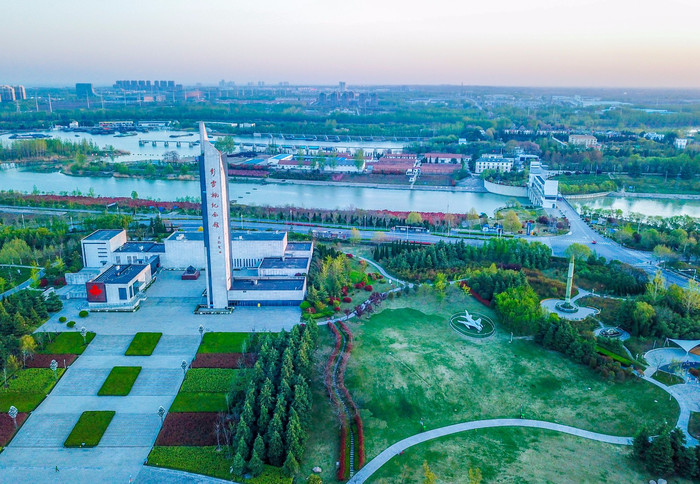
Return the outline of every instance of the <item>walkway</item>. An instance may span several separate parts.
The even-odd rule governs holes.
[[[33,283],[34,279],[30,277],[30,278],[23,282],[15,286],[0,294],[0,299],[1,299],[15,293],[27,288]],[[31,266],[17,265],[1,265],[7,267],[17,267],[28,268],[32,269],[36,267]],[[39,279],[43,277],[45,273],[45,269],[41,267],[36,277]]]
[[[620,445],[631,445],[633,437],[620,437],[592,432],[569,426],[543,421],[523,419],[492,419],[466,422],[435,429],[411,436],[392,445],[369,462],[348,481],[349,484],[359,484],[364,482],[386,463],[401,452],[415,445],[444,436],[471,430],[486,428],[511,427],[537,428],[555,431],[605,443]]]

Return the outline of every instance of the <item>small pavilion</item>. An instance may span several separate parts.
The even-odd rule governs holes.
[[[700,356],[700,340],[688,340],[672,339],[668,339],[671,341],[681,347],[686,353],[684,360],[688,358],[690,353],[694,355]]]

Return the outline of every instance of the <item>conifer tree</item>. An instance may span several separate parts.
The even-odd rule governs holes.
[[[245,461],[240,454],[236,453],[233,460],[232,467],[232,471],[234,475],[242,477],[245,472]]]
[[[264,464],[263,462],[255,450],[253,450],[251,458],[248,464],[249,471],[253,477],[259,476],[264,470]]]
[[[261,460],[265,460],[267,454],[264,441],[262,435],[258,434],[255,439],[253,447],[254,450]]]
[[[299,472],[299,465],[297,460],[292,452],[289,452],[284,462],[283,467],[283,471],[287,476],[292,477]]]

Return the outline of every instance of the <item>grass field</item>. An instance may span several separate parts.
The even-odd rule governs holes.
[[[4,388],[0,386],[0,412],[7,412],[11,406],[15,406],[19,412],[29,412],[33,410],[40,404],[56,383],[53,371],[43,368],[31,368],[17,371],[15,374],[8,378],[8,388]],[[57,368],[57,375],[59,379],[65,371],[63,368]]]
[[[89,343],[95,338],[95,332],[88,332],[86,335],[85,341],[79,332],[67,331],[69,332],[54,333],[54,338],[52,342],[46,344],[45,347],[37,352],[43,354],[82,354]]]
[[[81,416],[73,429],[67,438],[64,444],[65,447],[94,447],[98,445],[108,426],[115,414],[115,411],[85,411]]]
[[[143,332],[138,332],[134,337],[125,353],[126,356],[150,356],[155,349],[163,333]]]
[[[668,386],[684,383],[684,379],[679,376],[662,371],[657,371],[651,376],[656,380]]]
[[[12,288],[28,280],[31,276],[31,269],[24,267],[8,267],[2,266],[0,269],[0,276],[5,282],[4,286],[0,287],[0,292],[3,292]]]
[[[180,389],[180,392],[193,393],[201,392],[208,393],[224,393],[234,389],[239,390],[243,390],[246,383],[246,376],[249,371],[245,369],[227,369],[205,368],[195,368],[189,370]]]
[[[141,370],[141,367],[133,367],[120,366],[112,368],[110,372],[102,386],[98,392],[98,396],[124,396],[128,395]]]
[[[227,480],[236,477],[236,481],[251,484],[291,484],[292,479],[283,475],[280,469],[266,465],[262,474],[258,477],[244,480],[239,477],[230,475],[231,460],[223,451],[217,452],[215,446],[190,447],[184,446],[154,446],[148,457],[148,465],[181,470],[198,474],[202,474]]]
[[[644,483],[651,478],[630,456],[630,448],[597,442],[555,432],[537,429],[500,428],[475,430],[444,437],[414,446],[389,461],[366,482],[377,483],[389,483],[423,482],[424,474],[421,463],[427,461],[432,471],[436,474],[438,483],[468,483],[468,472],[470,468],[481,470],[484,482],[534,483],[587,482]]]
[[[641,424],[676,420],[679,411],[676,401],[669,402],[664,391],[644,381],[608,382],[585,366],[577,364],[554,352],[547,351],[529,340],[509,341],[510,335],[498,330],[492,338],[478,340],[467,339],[450,330],[447,320],[450,315],[465,308],[496,318],[491,311],[452,287],[444,299],[438,300],[428,288],[422,288],[418,294],[387,302],[384,310],[361,322],[350,325],[355,337],[355,344],[347,371],[346,384],[361,410],[365,431],[365,446],[368,460],[395,442],[419,432],[421,418],[428,429],[476,419],[519,417],[522,410],[526,418],[546,420],[604,433],[631,436]],[[335,419],[322,405],[315,409],[315,427],[337,428]],[[335,454],[337,436],[331,438],[331,444],[310,440],[307,456],[326,455],[330,446]]]
[[[248,341],[252,333],[211,332],[203,334],[203,338],[197,353],[244,353],[248,351],[250,342]]]
[[[197,392],[193,393],[179,392],[170,408],[170,412],[218,412],[226,410],[226,392],[217,393],[205,392]]]
[[[700,412],[691,412],[688,430],[690,434],[696,438],[700,438]]]

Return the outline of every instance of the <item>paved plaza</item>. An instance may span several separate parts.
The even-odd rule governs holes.
[[[206,331],[277,331],[289,329],[301,319],[299,307],[241,307],[226,315],[196,315],[192,312],[200,301],[205,279],[194,281],[180,281],[180,273],[163,271],[148,291],[140,309],[134,312],[91,313],[86,319],[78,318],[77,313],[85,304],[84,300],[69,300],[62,311],[54,315],[38,331],[77,331],[82,327],[97,334],[85,351],[68,369],[50,394],[29,417],[10,444],[0,455],[0,474],[3,482],[129,483],[131,479],[141,482],[221,482],[213,479],[171,471],[165,472],[143,466],[161,427],[158,407],[169,408],[183,380],[182,361],[191,362],[200,342],[199,325],[205,326]],[[82,449],[64,449],[63,444],[84,410],[115,410],[115,415],[97,447]],[[142,369],[128,396],[98,396],[97,393],[113,366],[138,366]],[[164,333],[151,356],[124,356],[136,332],[159,332]],[[76,328],[70,329],[57,321],[61,315],[77,321]]]

